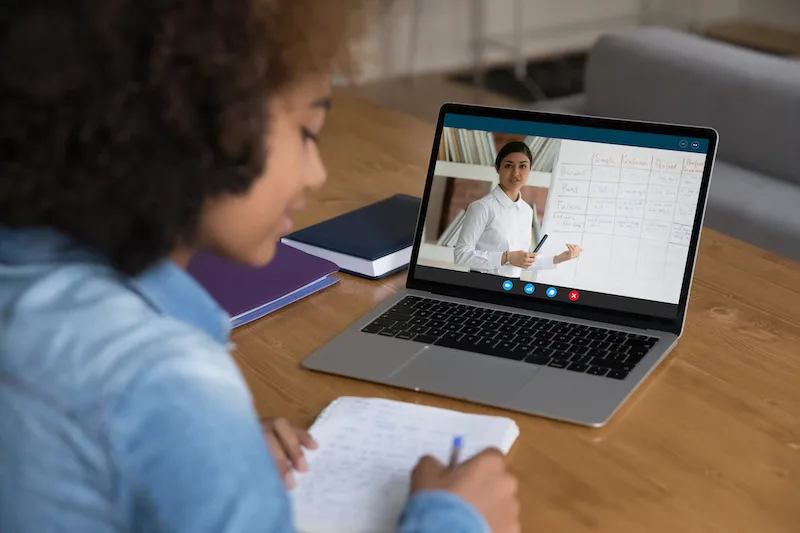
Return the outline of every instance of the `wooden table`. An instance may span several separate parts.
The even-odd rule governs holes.
[[[414,392],[306,371],[298,363],[382,300],[404,286],[404,274],[375,282],[344,276],[338,285],[233,333],[237,356],[262,416],[286,416],[296,424],[309,425],[324,406],[340,395],[378,396],[472,412],[512,416],[521,427],[521,436],[510,455],[510,466],[519,478],[524,532],[690,533],[695,532],[745,533],[800,532],[800,264],[705,229],[689,310],[685,335],[676,349],[605,429],[591,429]],[[434,127],[405,115],[378,108],[345,93],[338,93],[321,145],[331,174],[327,186],[313,197],[296,221],[303,227],[398,192],[422,194]]]

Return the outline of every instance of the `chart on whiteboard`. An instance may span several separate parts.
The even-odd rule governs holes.
[[[700,154],[590,142],[564,140],[561,145],[541,230],[549,236],[541,253],[556,254],[563,252],[566,243],[578,244],[584,249],[579,259],[561,264],[556,270],[538,272],[536,282],[662,302],[678,303],[687,262],[706,157]]]

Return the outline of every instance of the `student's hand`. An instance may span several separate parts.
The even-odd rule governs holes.
[[[422,458],[412,473],[411,486],[411,494],[428,490],[443,490],[453,493],[469,503],[479,511],[487,521],[493,533],[518,533],[522,530],[519,521],[519,503],[517,495],[517,480],[507,471],[503,454],[497,449],[489,449],[451,470],[434,458],[429,456]]]
[[[292,489],[296,486],[293,471],[308,472],[308,466],[303,453],[303,447],[310,449],[316,449],[318,445],[306,430],[292,426],[286,419],[279,418],[271,420],[267,419],[260,421],[271,453],[276,463],[279,472],[287,489]]]
[[[567,261],[578,258],[583,250],[581,246],[572,244],[567,244],[567,250],[558,255],[554,257],[554,264],[558,264]]]
[[[508,259],[513,266],[520,268],[526,269],[532,266],[539,254],[537,253],[531,253],[524,251],[516,251],[512,252],[507,252]]]

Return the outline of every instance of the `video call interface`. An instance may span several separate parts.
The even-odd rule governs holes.
[[[689,247],[695,223],[709,144],[707,139],[451,114],[445,116],[415,271],[415,278],[536,298],[672,318],[676,313],[689,260]]]

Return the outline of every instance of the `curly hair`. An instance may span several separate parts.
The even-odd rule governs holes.
[[[303,76],[348,67],[350,44],[359,0],[5,0],[0,7],[0,227],[50,227],[104,254],[119,271],[135,275],[166,255],[180,243],[195,240],[201,209],[208,198],[225,193],[244,194],[263,171],[266,158],[264,138],[269,122],[265,106],[269,98]]]

